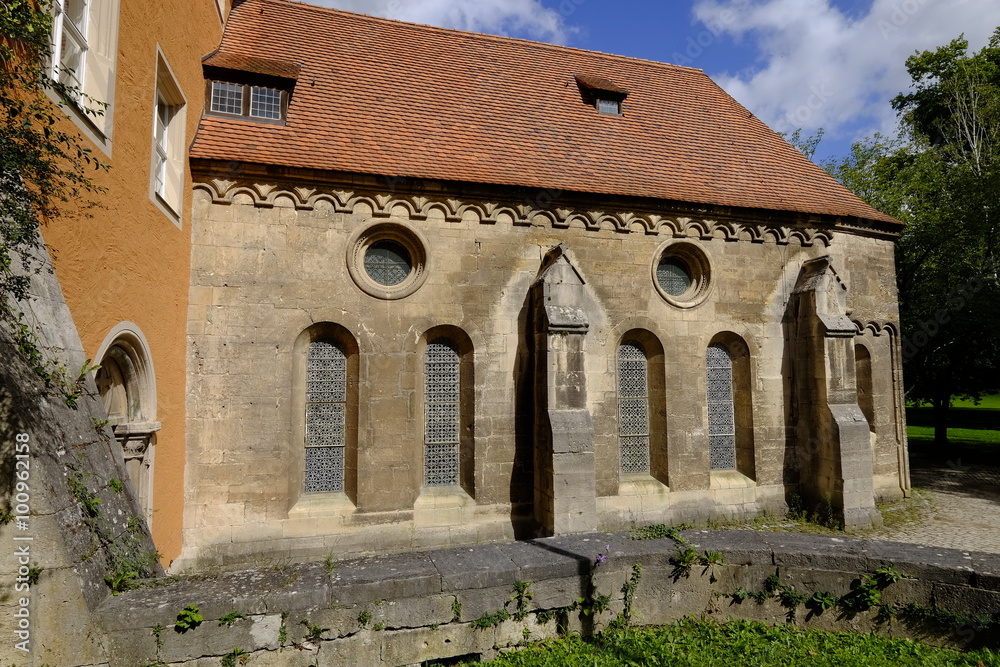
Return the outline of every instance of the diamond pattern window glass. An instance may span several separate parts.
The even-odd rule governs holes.
[[[250,115],[254,117],[272,119],[281,119],[281,91],[276,89],[253,86],[251,89],[251,96]]]
[[[212,83],[211,106],[211,111],[216,112],[235,114],[239,115],[243,113],[243,85],[214,81]]]
[[[706,355],[707,381],[707,395],[709,419],[709,439],[710,469],[715,470],[736,469],[735,448],[735,420],[733,396],[733,378],[732,361],[726,347],[721,344],[714,344],[708,347]]]
[[[372,280],[382,286],[391,287],[404,282],[410,275],[412,268],[412,263],[410,254],[402,244],[391,240],[380,240],[369,246],[365,252],[364,261],[365,271]]]
[[[649,452],[650,430],[648,386],[648,362],[643,348],[637,341],[628,341],[618,347],[618,380],[621,459],[621,473],[648,473],[650,469],[650,456]]]
[[[332,342],[314,341],[310,345],[307,357],[306,390],[306,426],[305,430],[306,460],[305,493],[344,491],[344,464],[347,360],[343,350]]]
[[[427,345],[425,367],[425,485],[430,486],[446,486],[459,484],[460,359],[455,345],[450,340],[441,338],[431,342]]]
[[[671,296],[679,296],[685,293],[691,285],[692,279],[687,266],[679,258],[667,256],[661,259],[657,266],[656,273],[657,281],[664,292]]]

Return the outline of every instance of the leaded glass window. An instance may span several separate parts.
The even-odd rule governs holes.
[[[346,418],[347,359],[342,349],[332,342],[316,341],[310,344],[307,359],[306,390],[306,420],[305,437],[306,453],[305,492],[339,492],[344,490],[344,450],[346,442]]]
[[[426,350],[425,373],[425,469],[424,479],[427,486],[445,486],[459,484],[460,398],[460,358],[454,343],[447,339],[440,338],[429,343]]]
[[[735,451],[735,418],[733,396],[733,379],[732,360],[726,347],[721,344],[714,344],[708,347],[706,356],[707,378],[707,392],[709,423],[709,439],[710,469],[715,470],[736,469]]]
[[[676,297],[683,295],[690,287],[692,280],[690,272],[685,263],[676,257],[670,256],[661,259],[657,266],[656,273],[657,281],[660,287],[666,294]]]
[[[650,430],[648,384],[648,363],[643,347],[637,341],[628,341],[618,347],[618,357],[619,425],[622,473],[648,473],[650,469],[650,456],[649,452]]]
[[[404,282],[410,275],[412,268],[412,263],[410,254],[402,244],[391,240],[382,240],[374,243],[366,249],[364,260],[365,271],[372,280],[382,286],[391,287]]]

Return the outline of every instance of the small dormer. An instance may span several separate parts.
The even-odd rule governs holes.
[[[284,124],[290,99],[301,68],[299,63],[215,52],[203,61],[203,69],[206,82],[206,113],[210,115],[243,119],[261,123]]]
[[[579,87],[585,103],[595,107],[600,114],[619,116],[623,115],[623,102],[628,94],[628,90],[617,85],[607,78],[590,75],[575,74],[574,77]]]

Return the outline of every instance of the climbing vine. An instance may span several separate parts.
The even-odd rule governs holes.
[[[31,277],[44,269],[46,252],[38,225],[56,217],[62,204],[71,202],[74,209],[86,209],[94,205],[90,197],[102,191],[91,178],[93,170],[108,170],[108,165],[96,157],[75,131],[69,131],[61,107],[72,104],[94,116],[103,114],[103,104],[89,99],[82,92],[51,77],[48,64],[51,58],[50,35],[52,28],[51,0],[8,0],[0,4],[0,322],[9,333],[16,348],[49,387],[62,393],[72,406],[81,393],[81,380],[92,368],[84,367],[77,377],[56,361],[45,359],[34,332],[25,319],[18,302],[28,300]],[[53,93],[60,103],[54,104],[47,93]]]

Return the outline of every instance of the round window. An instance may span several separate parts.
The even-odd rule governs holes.
[[[404,298],[418,289],[426,278],[426,241],[418,230],[404,223],[394,221],[377,223],[357,230],[352,234],[347,247],[347,264],[350,275],[360,289],[371,296],[388,300]]]
[[[681,308],[693,307],[703,302],[708,296],[710,289],[710,264],[706,255],[702,249],[693,243],[684,241],[668,241],[659,247],[653,257],[652,274],[654,285],[658,292],[668,303]]]
[[[656,270],[657,280],[660,287],[666,294],[676,297],[683,295],[691,287],[691,274],[685,262],[676,256],[662,256]]]
[[[392,240],[380,240],[370,245],[365,252],[364,261],[365,271],[372,280],[378,284],[387,287],[393,287],[402,283],[410,276],[412,265],[410,254],[402,244]]]

